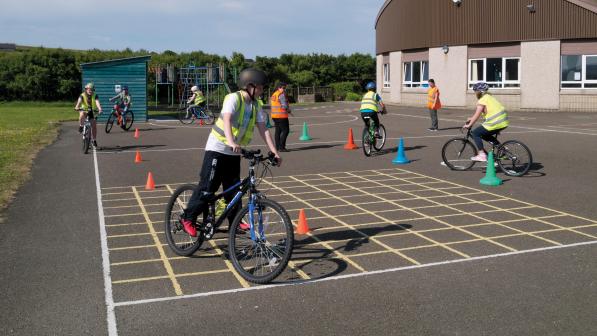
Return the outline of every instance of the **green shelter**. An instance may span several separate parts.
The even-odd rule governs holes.
[[[141,56],[135,57],[88,63],[81,63],[82,75],[82,91],[85,84],[91,82],[95,85],[96,93],[99,97],[104,112],[98,120],[103,121],[107,119],[113,106],[109,99],[117,94],[122,86],[128,86],[132,101],[132,110],[136,121],[147,121],[147,76],[148,62],[152,56]]]

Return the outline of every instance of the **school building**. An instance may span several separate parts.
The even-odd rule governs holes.
[[[427,79],[433,78],[441,92],[441,100],[444,107],[470,108],[476,106],[476,98],[471,89],[476,82],[485,81],[491,86],[490,91],[510,110],[523,109],[534,110],[597,111],[597,0],[386,0],[379,12],[375,22],[378,90],[386,102],[414,106],[424,106],[426,102]]]

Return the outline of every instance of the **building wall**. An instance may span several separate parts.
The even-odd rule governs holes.
[[[520,103],[520,108],[556,109],[560,108],[560,66],[560,40],[556,41],[521,42],[521,54]]]
[[[442,48],[431,48],[429,51],[429,62],[430,78],[434,79],[440,91],[440,99],[443,106],[461,107],[466,105],[467,73],[467,46],[450,46],[447,55],[443,52]]]
[[[391,89],[390,100],[397,103],[401,103],[401,92],[400,88],[402,83],[403,74],[402,59],[402,52],[392,52],[389,57],[390,61],[391,75]]]
[[[93,82],[96,88],[96,92],[99,96],[103,111],[110,112],[114,104],[108,99],[116,95],[114,88],[116,85],[127,85],[132,99],[132,109],[136,121],[143,121],[147,120],[147,62],[144,60],[134,61],[129,62],[125,61],[105,62],[94,64],[86,64],[82,65],[82,83]],[[103,113],[99,119],[101,121],[106,120],[110,113]]]

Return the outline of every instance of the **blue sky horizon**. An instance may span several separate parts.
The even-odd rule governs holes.
[[[230,0],[213,1],[203,0],[120,0],[107,0],[84,3],[72,0],[24,0],[18,1],[0,0],[0,43],[13,43],[30,46],[42,46],[51,48],[117,50],[129,49],[160,52],[171,50],[178,53],[197,51],[229,57],[235,52],[240,52],[247,58],[253,59],[257,56],[277,57],[283,54],[302,54],[321,53],[334,55],[360,53],[375,55],[375,19],[385,0],[364,1],[350,0],[292,0],[284,2],[263,0],[254,5],[252,1]]]

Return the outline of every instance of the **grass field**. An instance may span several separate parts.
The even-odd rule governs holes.
[[[28,178],[32,160],[40,149],[53,142],[57,135],[58,121],[77,120],[78,116],[73,110],[74,103],[68,102],[1,102],[0,107],[0,210],[4,209],[17,188]]]

